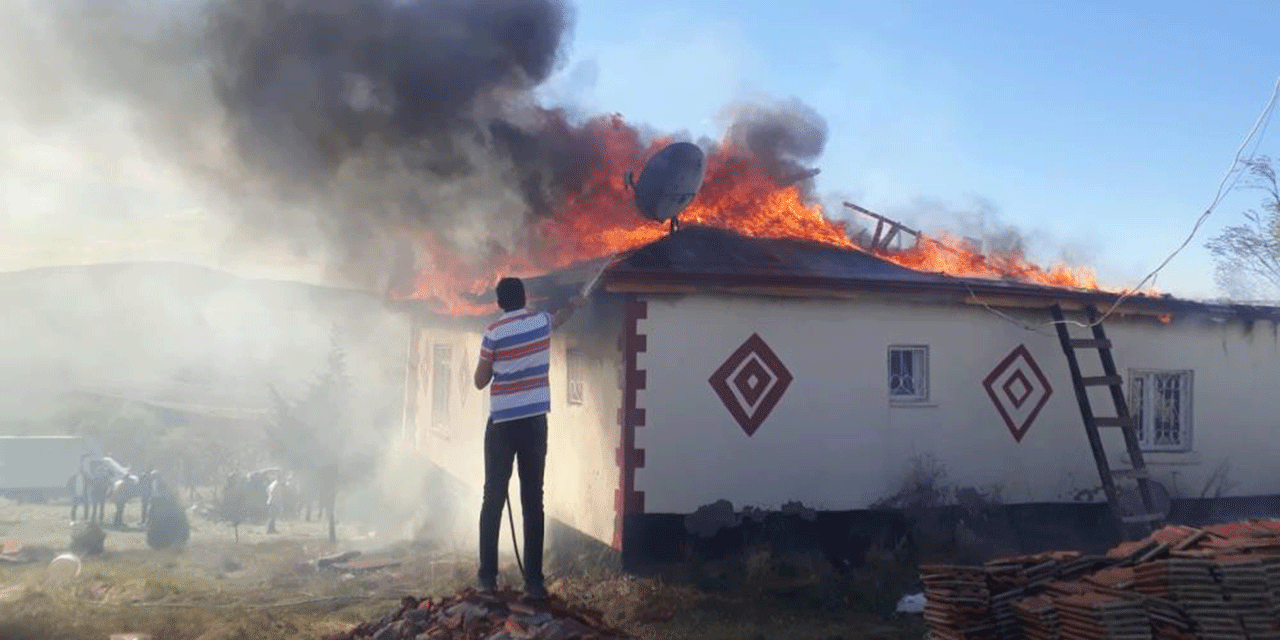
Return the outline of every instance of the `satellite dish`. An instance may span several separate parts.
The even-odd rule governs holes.
[[[630,171],[624,175],[625,184],[633,189],[636,206],[644,217],[657,222],[670,221],[672,230],[678,227],[677,215],[696,197],[703,180],[705,171],[705,156],[701,148],[691,142],[676,142],[665,147],[648,160],[637,181]]]

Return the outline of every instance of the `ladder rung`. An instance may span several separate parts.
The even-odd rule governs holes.
[[[1102,427],[1111,427],[1132,428],[1137,425],[1133,418],[1107,417],[1094,417],[1095,426]]]
[[[1145,514],[1130,516],[1125,516],[1121,517],[1121,521],[1127,524],[1141,523],[1158,521],[1164,518],[1164,514],[1156,513]]]
[[[1109,339],[1071,339],[1069,342],[1072,347],[1077,348],[1088,348],[1111,349],[1111,343]]]
[[[1149,470],[1144,468],[1144,469],[1112,469],[1112,475],[1119,478],[1150,479],[1150,474]]]
[[[1081,378],[1082,382],[1085,386],[1109,386],[1123,384],[1123,376],[1115,375],[1113,376],[1105,376],[1083,377]]]

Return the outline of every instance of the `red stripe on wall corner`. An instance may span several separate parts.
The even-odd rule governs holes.
[[[623,505],[622,490],[615,490],[615,509],[622,513],[643,513],[644,499],[644,492],[636,491],[631,491],[627,503]],[[619,535],[615,534],[615,540]]]
[[[616,451],[616,460],[619,467],[622,468],[629,466],[636,469],[644,468],[645,464],[645,449],[636,448],[631,450],[631,459],[627,460],[624,456],[626,455],[625,450],[618,448]]]
[[[625,521],[627,513],[644,513],[644,494],[635,490],[635,470],[644,466],[645,459],[644,450],[635,448],[635,429],[645,425],[647,417],[643,408],[638,407],[638,391],[645,388],[648,374],[639,368],[637,354],[647,351],[647,338],[639,332],[639,320],[647,318],[647,301],[638,298],[633,294],[627,296],[624,302],[624,320],[619,343],[623,363],[622,380],[623,385],[622,404],[618,411],[621,444],[616,453],[616,461],[619,466],[619,486],[615,493],[615,515],[614,548],[621,551],[623,545]]]

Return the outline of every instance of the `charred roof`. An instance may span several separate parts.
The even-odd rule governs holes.
[[[568,297],[603,269],[602,284],[612,291],[727,290],[745,294],[775,292],[784,289],[791,295],[821,297],[859,292],[910,293],[956,295],[982,305],[1047,307],[1055,303],[1108,307],[1118,300],[1118,293],[1034,284],[1016,280],[963,277],[912,270],[861,250],[796,239],[750,237],[728,230],[688,225],[662,238],[609,259],[594,260],[526,280],[532,295],[541,298]],[[1280,307],[1207,303],[1181,299],[1166,295],[1135,295],[1123,301],[1125,313],[1193,313],[1249,319],[1280,320]]]
[[[911,270],[862,251],[843,248],[817,242],[785,238],[773,239],[749,237],[724,229],[690,226],[627,253],[608,269],[609,276],[620,276],[624,274],[669,274],[762,277],[778,277],[792,279],[854,280],[896,282],[935,283],[941,280],[938,275]]]

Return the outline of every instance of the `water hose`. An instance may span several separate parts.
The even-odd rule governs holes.
[[[506,503],[510,528],[511,535],[517,563],[523,579],[524,575],[524,570],[520,554],[514,526],[514,518],[508,490],[506,494]]]

